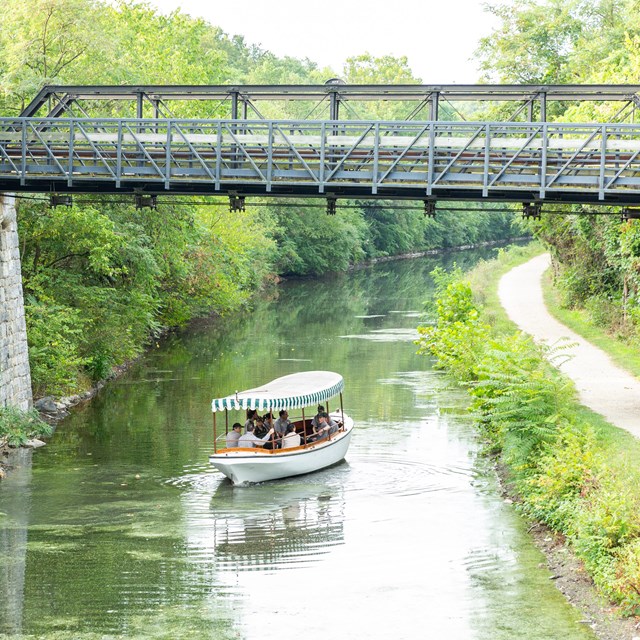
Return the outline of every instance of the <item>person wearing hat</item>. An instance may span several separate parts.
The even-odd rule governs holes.
[[[238,441],[241,435],[242,425],[237,422],[232,425],[232,430],[226,434],[226,448],[234,448],[239,446]]]
[[[319,413],[318,423],[319,425],[317,429],[315,427],[313,434],[315,441],[320,441],[325,439],[339,430],[340,425],[331,419],[331,417],[325,412]]]

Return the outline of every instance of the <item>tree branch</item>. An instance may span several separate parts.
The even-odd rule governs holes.
[[[47,269],[52,267],[58,263],[71,258],[76,257],[85,257],[89,255],[89,251],[81,253],[71,253],[61,257],[48,264],[43,267]]]

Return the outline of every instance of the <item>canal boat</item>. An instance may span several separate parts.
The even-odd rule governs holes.
[[[348,450],[354,425],[353,420],[344,412],[342,394],[345,382],[340,374],[327,371],[307,371],[281,377],[259,387],[212,400],[214,440],[214,452],[209,458],[212,465],[230,479],[234,484],[255,483],[305,474],[325,468],[343,460]],[[270,448],[257,446],[252,448],[240,447],[226,448],[226,435],[229,430],[229,411],[245,411],[249,409],[277,416],[282,408],[290,412],[300,410],[300,415],[290,419],[300,437],[300,445],[288,448],[277,448],[278,442],[272,437]],[[311,420],[318,404],[323,404],[332,421],[338,424],[338,430],[321,440],[314,440]],[[224,430],[220,429],[216,415],[223,412],[225,416]],[[334,408],[330,411],[330,403],[335,402]]]

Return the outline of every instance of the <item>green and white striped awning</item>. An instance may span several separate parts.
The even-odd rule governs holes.
[[[344,381],[341,375],[327,371],[308,371],[289,375],[278,378],[260,387],[244,391],[239,391],[232,395],[212,400],[212,411],[254,409],[259,411],[289,409],[296,409],[320,403],[339,394],[344,388]]]

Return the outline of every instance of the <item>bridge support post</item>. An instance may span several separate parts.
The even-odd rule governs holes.
[[[15,201],[13,196],[0,193],[0,406],[10,406],[25,410],[32,408],[32,394],[25,319]]]
[[[432,94],[429,101],[430,103],[430,120],[434,122],[438,120],[439,116],[439,92],[435,90]]]

